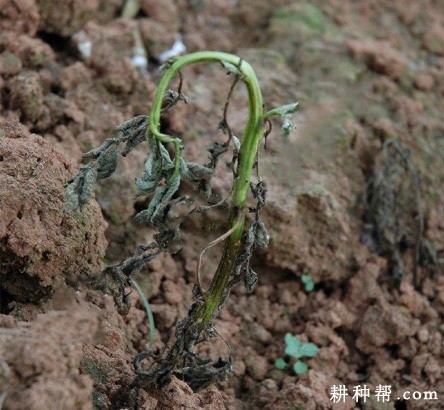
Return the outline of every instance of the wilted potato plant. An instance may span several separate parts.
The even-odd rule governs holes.
[[[161,387],[169,382],[174,374],[184,380],[195,390],[227,377],[232,370],[232,358],[213,360],[196,354],[195,347],[198,343],[209,340],[218,334],[213,326],[213,322],[233,286],[242,281],[250,292],[257,281],[257,275],[252,269],[250,260],[255,249],[268,247],[269,237],[259,214],[265,204],[267,188],[260,176],[258,152],[260,142],[271,130],[270,117],[281,116],[283,121],[282,133],[287,136],[291,129],[290,114],[296,110],[297,104],[290,104],[264,112],[263,100],[258,80],[251,65],[237,56],[225,53],[208,51],[195,53],[172,59],[164,67],[165,72],[158,86],[150,114],[133,118],[118,126],[114,137],[107,139],[101,146],[83,155],[89,162],[69,181],[66,192],[65,212],[79,211],[87,203],[92,194],[94,184],[97,180],[109,177],[115,170],[120,156],[125,156],[147,139],[149,146],[144,171],[140,178],[136,180],[137,196],[151,195],[147,208],[136,214],[134,218],[136,223],[155,228],[157,232],[152,243],[139,246],[132,256],[122,262],[106,268],[96,286],[112,295],[121,313],[128,312],[129,305],[125,287],[130,286],[134,276],[148,262],[164,252],[175,253],[181,248],[180,229],[180,219],[175,208],[187,206],[190,213],[197,208],[201,213],[218,206],[227,206],[229,210],[226,232],[205,247],[198,261],[193,295],[195,300],[188,313],[176,326],[176,342],[169,350],[157,356],[150,350],[138,355],[134,361],[137,373],[133,386],[139,388]],[[187,66],[204,62],[215,62],[223,65],[234,78],[223,111],[219,127],[228,137],[224,143],[214,142],[208,148],[208,161],[203,164],[186,162],[182,154],[184,146],[180,138],[165,134],[161,130],[161,117],[166,111],[180,101],[188,102],[183,94],[181,70]],[[179,195],[180,182],[187,179],[196,185],[198,195],[208,201],[211,196],[211,178],[215,173],[217,165],[225,154],[231,155],[230,164],[233,176],[232,189],[228,197],[216,204],[197,207],[191,207],[196,199]],[[238,82],[243,82],[248,92],[248,118],[241,139],[234,135],[227,121],[227,110],[233,90]],[[211,247],[224,241],[223,252],[208,289],[203,288],[200,277],[200,270],[203,253]],[[180,76],[177,93],[168,89],[169,84],[176,75]],[[142,363],[148,356],[155,359],[148,371],[142,370]],[[171,157],[167,147],[173,148],[175,154]],[[252,214],[251,222],[246,218],[248,213]],[[252,177],[255,169],[258,176]]]

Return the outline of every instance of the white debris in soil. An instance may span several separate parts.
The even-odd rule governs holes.
[[[133,30],[134,43],[134,47],[132,53],[131,61],[133,65],[141,74],[141,75],[145,77],[149,75],[148,68],[148,59],[147,52],[144,46],[141,36],[140,32],[137,28]]]
[[[76,45],[79,52],[83,60],[88,60],[91,58],[92,52],[92,42],[87,35],[85,31],[82,30],[78,32],[73,36],[73,40]]]
[[[186,52],[186,47],[182,40],[182,36],[178,35],[177,34],[175,42],[171,48],[171,49],[165,51],[161,53],[157,56],[157,58],[162,64],[171,58]]]
[[[144,76],[148,76],[148,60],[145,49],[142,47],[135,47],[133,51],[133,55],[132,56],[131,61],[134,67],[139,70],[140,73]]]

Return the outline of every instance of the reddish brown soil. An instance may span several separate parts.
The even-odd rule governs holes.
[[[162,391],[139,392],[135,403],[143,409],[249,409],[442,409],[444,401],[444,276],[442,267],[420,268],[420,288],[412,287],[413,246],[403,253],[407,274],[398,286],[389,277],[387,260],[366,243],[363,215],[366,184],[379,164],[378,154],[384,140],[394,137],[412,149],[412,160],[422,180],[426,240],[432,243],[439,259],[444,257],[444,118],[444,11],[439,1],[328,0],[323,2],[263,1],[175,1],[145,0],[137,18],[128,22],[118,18],[124,0],[0,0],[0,399],[5,409],[128,409],[130,385],[134,377],[132,358],[145,349],[149,331],[145,313],[134,291],[131,295],[132,307],[128,316],[120,316],[110,297],[88,288],[86,278],[97,275],[105,262],[122,260],[139,244],[149,241],[153,232],[133,226],[132,217],[141,204],[134,201],[134,180],[143,168],[146,147],[139,148],[121,163],[112,177],[99,183],[96,199],[79,214],[62,215],[64,185],[80,166],[82,153],[100,144],[120,122],[149,110],[158,77],[155,58],[173,43],[179,31],[188,51],[211,49],[238,53],[257,69],[267,107],[299,100],[302,109],[293,117],[297,126],[288,141],[279,139],[277,121],[262,160],[262,172],[270,190],[263,216],[272,237],[271,247],[257,255],[254,263],[260,282],[251,296],[241,286],[232,293],[215,324],[218,330],[234,347],[234,374],[228,381],[194,394],[184,382],[176,379]],[[223,230],[224,212],[214,212],[205,217],[192,217],[184,226],[185,248],[176,256],[164,255],[149,264],[139,278],[154,311],[159,349],[172,340],[176,322],[185,315],[190,304],[198,253]],[[203,159],[205,142],[220,137],[217,127],[230,83],[222,68],[207,66],[184,70],[185,91],[191,103],[177,106],[164,121],[169,131],[183,137],[188,159]],[[300,378],[274,367],[275,358],[282,357],[286,331],[320,347],[317,357],[307,360],[309,371]],[[345,403],[331,404],[329,387],[344,384],[350,389],[365,382],[373,390],[379,384],[392,386],[392,401],[384,404],[375,400],[358,405],[348,396]],[[139,27],[150,57],[149,76],[143,78],[131,63],[134,27]],[[246,115],[244,90],[236,90],[228,116],[236,134],[240,134]],[[395,400],[406,391],[437,391],[439,401]],[[229,191],[229,171],[220,171],[213,186],[220,197]],[[228,354],[226,345],[219,338],[203,348],[215,357]],[[304,272],[314,278],[315,290],[306,293],[299,278]],[[207,280],[216,265],[217,250],[204,261]],[[91,43],[91,56],[82,55],[77,47],[86,41]]]

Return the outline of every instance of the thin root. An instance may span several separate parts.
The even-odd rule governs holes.
[[[234,226],[229,230],[222,235],[211,242],[204,248],[200,254],[198,264],[196,270],[196,279],[199,290],[202,295],[204,294],[203,288],[202,288],[200,272],[202,261],[204,255],[209,249],[218,244],[227,238],[234,232],[235,232],[238,227],[240,223],[239,219]]]
[[[232,344],[215,328],[214,327],[214,332],[224,341],[228,348],[230,352],[230,354],[232,354],[234,350],[234,348]]]
[[[204,213],[210,210],[218,207],[223,205],[227,203],[233,192],[233,189],[231,189],[230,193],[225,197],[215,204],[211,205],[197,207],[192,209],[190,212],[190,214],[195,212]]]
[[[271,132],[272,130],[272,122],[268,119],[266,119],[265,122],[267,124],[268,128],[265,130],[264,135],[264,149],[267,150],[267,138]]]

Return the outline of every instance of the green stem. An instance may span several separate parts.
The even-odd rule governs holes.
[[[148,299],[145,294],[141,287],[138,284],[133,278],[130,278],[129,280],[138,293],[142,303],[146,311],[149,324],[149,340],[148,347],[152,348],[155,342],[155,324],[153,315]]]
[[[126,0],[125,4],[121,13],[121,17],[124,18],[131,19],[135,18],[138,13],[140,9],[140,2],[137,0]]]
[[[201,321],[201,329],[205,328],[212,320],[223,298],[235,260],[238,254],[245,222],[245,218],[242,211],[246,206],[248,191],[259,143],[263,135],[262,125],[264,117],[262,96],[258,80],[254,71],[250,64],[235,55],[221,52],[203,51],[176,58],[167,69],[158,86],[150,117],[150,133],[160,141],[164,143],[173,143],[175,150],[175,177],[179,171],[180,160],[181,140],[160,132],[160,123],[163,98],[173,77],[184,67],[198,63],[209,62],[228,63],[236,68],[241,81],[245,84],[248,92],[248,100],[249,112],[247,122],[244,130],[238,159],[237,174],[234,184],[230,218],[230,229],[238,222],[238,226],[226,241],[222,257],[205,298],[204,305],[196,312],[196,319]]]

